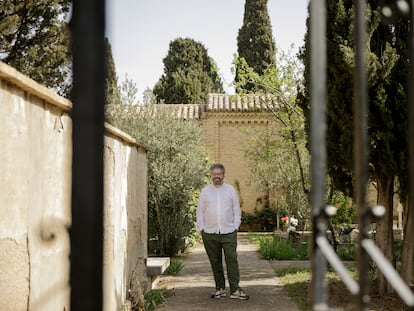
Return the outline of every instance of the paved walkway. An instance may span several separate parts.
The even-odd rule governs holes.
[[[202,244],[194,247],[188,255],[183,259],[184,268],[176,276],[161,276],[157,288],[167,288],[166,295],[167,297],[165,305],[158,310],[163,311],[202,311],[206,310],[247,311],[281,310],[286,311],[299,311],[282,286],[275,274],[269,261],[259,258],[256,248],[249,240],[246,233],[238,233],[238,254],[241,278],[240,285],[251,298],[246,301],[226,298],[216,299],[210,298],[210,293],[214,291],[214,282],[209,262]],[[227,286],[227,298],[229,295],[229,290]],[[273,262],[273,267],[277,262]]]

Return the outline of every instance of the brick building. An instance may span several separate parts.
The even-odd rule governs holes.
[[[233,185],[238,189],[243,211],[253,213],[256,206],[257,199],[263,195],[251,186],[249,182],[250,176],[250,170],[248,162],[245,156],[245,151],[248,146],[246,142],[252,135],[272,125],[272,118],[268,110],[275,105],[271,96],[262,96],[248,95],[244,96],[217,94],[209,94],[208,101],[201,115],[201,123],[204,142],[212,161],[224,164],[226,171],[225,181]]]
[[[260,130],[267,128],[273,124],[270,110],[277,107],[277,103],[272,95],[245,95],[209,94],[208,99],[206,104],[196,105],[190,104],[156,105],[156,109],[160,107],[172,109],[177,117],[187,120],[199,120],[202,131],[203,139],[211,162],[218,162],[223,163],[226,169],[225,181],[233,185],[238,189],[243,211],[253,213],[256,205],[256,200],[264,195],[257,191],[254,187],[249,184],[250,170],[245,154],[247,146],[246,141]],[[146,106],[138,106],[122,105],[115,109],[121,108],[124,112],[128,111],[138,115]],[[257,206],[260,210],[261,206]]]

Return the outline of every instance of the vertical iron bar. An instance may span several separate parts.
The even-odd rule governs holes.
[[[310,91],[311,119],[311,156],[312,160],[311,167],[312,184],[311,197],[313,228],[312,283],[313,291],[313,310],[327,310],[327,287],[325,279],[326,265],[326,260],[323,255],[316,242],[317,237],[326,236],[327,225],[326,219],[323,215],[325,187],[326,155],[326,104],[326,73],[327,69],[326,50],[326,7],[325,0],[312,0],[310,3],[310,61],[311,87]]]
[[[102,310],[102,295],[103,217],[103,148],[105,59],[104,54],[105,0],[73,0],[73,16],[71,22],[71,28],[73,36],[73,72],[74,76],[73,91],[73,112],[72,117],[73,125],[72,210],[72,225],[70,230],[71,258],[70,284],[71,288],[71,311],[95,311]]]
[[[409,97],[408,101],[409,117],[408,121],[409,127],[408,132],[409,158],[408,162],[409,174],[409,181],[408,202],[410,211],[409,216],[414,218],[414,0],[410,0],[410,28],[408,40],[408,47],[410,63],[409,79],[408,84],[409,82]]]
[[[355,22],[354,43],[355,49],[354,88],[354,162],[356,190],[356,202],[358,210],[360,238],[358,262],[360,291],[358,297],[358,310],[367,311],[370,298],[369,294],[368,267],[369,256],[361,245],[362,241],[369,238],[369,225],[370,219],[366,200],[368,176],[368,153],[367,112],[367,89],[366,66],[366,24],[365,20],[366,4],[366,0],[354,0],[355,10]]]

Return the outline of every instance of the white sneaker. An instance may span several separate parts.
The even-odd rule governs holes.
[[[211,294],[211,298],[217,299],[223,297],[227,296],[226,295],[226,293],[224,289],[218,289],[213,293]]]
[[[240,289],[230,295],[230,298],[235,299],[245,300],[249,299],[249,296],[245,295],[247,294],[242,290]]]

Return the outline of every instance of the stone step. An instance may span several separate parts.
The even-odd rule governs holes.
[[[160,275],[167,269],[170,264],[170,258],[168,257],[148,257],[147,260],[147,275],[150,276],[155,276]]]

